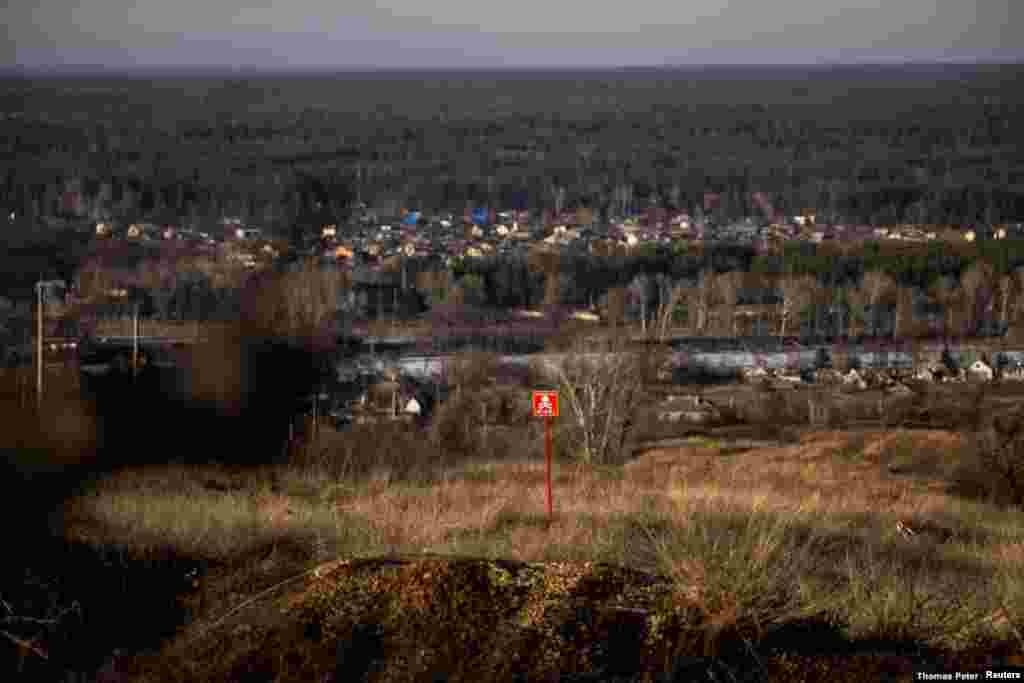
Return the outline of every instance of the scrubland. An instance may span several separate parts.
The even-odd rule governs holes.
[[[864,394],[857,405],[826,392],[772,392],[746,387],[693,388],[723,405],[728,391],[735,397],[719,423],[697,427],[655,422],[648,403],[640,407],[626,448],[606,462],[587,462],[573,446],[572,412],[564,412],[555,431],[554,516],[545,515],[542,427],[527,414],[526,387],[498,387],[467,372],[465,388],[426,425],[391,423],[311,431],[275,464],[252,466],[174,462],[122,468],[79,484],[59,505],[63,543],[104,558],[107,573],[132,579],[102,587],[112,637],[90,640],[103,655],[96,664],[129,680],[438,680],[676,680],[859,680],[902,676],[926,667],[971,669],[1019,661],[1024,649],[1024,517],[1012,482],[1015,441],[994,461],[992,441],[1014,421],[1013,390],[933,387],[907,399]],[[5,598],[12,615],[52,620],[50,636],[10,621],[6,634],[37,648],[23,652],[24,668],[54,666],[79,652],[57,645],[59,632],[90,628],[104,608],[79,595],[79,622],[72,623],[70,589],[45,610]],[[129,636],[146,617],[131,606],[146,592],[161,594],[164,629],[147,640]],[[481,424],[471,407],[484,401],[505,406],[501,424]],[[835,404],[825,424],[808,425],[808,400]],[[648,398],[670,388],[650,386]]]

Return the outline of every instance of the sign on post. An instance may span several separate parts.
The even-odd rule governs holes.
[[[546,506],[549,521],[552,517],[551,468],[551,438],[550,434],[551,418],[558,417],[558,396],[557,391],[534,391],[532,395],[533,416],[545,418],[545,450],[546,472]]]
[[[536,417],[558,417],[558,398],[557,391],[534,391],[532,395],[533,403],[533,415]]]

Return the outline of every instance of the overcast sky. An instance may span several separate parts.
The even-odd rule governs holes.
[[[258,0],[15,0],[0,10],[7,40],[0,46],[3,64],[30,67],[66,65],[140,66],[323,67],[626,66],[671,63],[807,63],[839,61],[921,59],[1022,58],[1023,0],[628,0],[624,2],[581,0]]]

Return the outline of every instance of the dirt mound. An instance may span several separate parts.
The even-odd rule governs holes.
[[[725,627],[710,619],[669,579],[611,565],[595,563],[523,563],[467,558],[428,557],[343,560],[326,563],[255,597],[214,620],[196,622],[160,653],[137,657],[122,670],[128,681],[371,681],[375,683],[406,681],[568,681],[815,680],[823,672],[821,656],[832,653],[834,661],[824,668],[834,680],[863,680],[863,674],[904,673],[921,668],[923,656],[954,662],[941,653],[927,653],[916,646],[909,652],[879,653],[875,647],[864,652],[838,634],[836,627],[817,622],[794,638],[791,625],[781,624],[772,635],[754,624],[733,623]],[[860,657],[858,667],[848,667],[853,655]]]
[[[414,680],[478,681],[551,680],[567,674],[598,675],[602,680],[668,670],[683,633],[699,632],[700,612],[682,599],[669,580],[610,565],[586,563],[525,564],[490,560],[435,558],[338,561],[324,564],[276,592],[211,623],[195,623],[183,637],[147,663],[139,659],[135,680],[333,680],[409,681]]]

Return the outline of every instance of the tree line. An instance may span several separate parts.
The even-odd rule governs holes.
[[[1017,321],[1024,296],[1024,242],[1015,240],[953,248],[935,245],[896,246],[869,242],[857,251],[838,252],[818,245],[787,245],[780,253],[761,254],[746,245],[648,246],[635,250],[611,249],[605,253],[540,250],[474,259],[458,259],[447,266],[435,259],[407,259],[391,268],[405,268],[405,289],[397,270],[385,279],[391,293],[373,292],[369,298],[355,295],[367,289],[344,270],[325,268],[315,259],[301,259],[255,274],[200,260],[173,266],[157,261],[142,261],[130,277],[131,291],[123,301],[106,304],[105,315],[130,315],[138,304],[140,314],[168,320],[232,320],[245,311],[262,311],[264,327],[295,336],[329,328],[339,321],[372,318],[382,310],[405,320],[438,307],[456,305],[495,310],[566,305],[599,310],[609,324],[638,323],[663,335],[670,329],[685,329],[692,334],[832,335],[955,336],[998,333]],[[107,291],[115,280],[111,272],[92,263],[78,271],[78,285],[83,293]]]
[[[87,179],[82,193],[95,197],[102,183],[111,183],[115,199],[127,187],[138,196],[133,211],[209,215],[221,212],[252,215],[291,224],[305,213],[326,209],[341,219],[356,199],[372,203],[387,197],[413,208],[511,204],[524,197],[531,208],[584,206],[603,212],[658,206],[700,209],[705,192],[721,195],[712,217],[723,220],[752,213],[751,192],[767,192],[783,214],[814,207],[822,218],[878,224],[904,222],[944,224],[1017,220],[1024,216],[1024,172],[1015,117],[1019,95],[1002,86],[1014,75],[966,71],[962,80],[939,79],[923,95],[909,76],[906,89],[893,88],[883,73],[868,79],[837,74],[818,80],[653,82],[642,87],[612,81],[501,83],[486,93],[476,88],[423,90],[423,84],[403,83],[381,89],[349,82],[332,94],[339,106],[309,107],[312,86],[194,84],[197,104],[186,111],[155,89],[133,97],[110,94],[76,103],[74,110],[91,112],[88,125],[35,113],[52,97],[55,109],[68,109],[66,95],[41,89],[21,118],[3,121],[1,157],[7,163],[1,188],[6,203],[21,210],[45,199],[70,171]],[[267,114],[268,97],[280,103],[279,111]],[[585,104],[566,102],[567,94]]]

